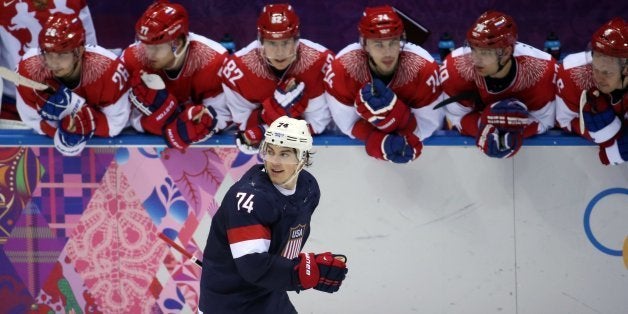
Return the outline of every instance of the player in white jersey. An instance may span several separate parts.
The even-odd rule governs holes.
[[[569,55],[564,58],[557,85],[557,121],[563,129],[580,135],[595,142],[599,145],[599,159],[604,164],[619,164],[628,160],[628,95],[627,91],[628,83],[628,24],[623,18],[617,17],[606,23],[595,32],[591,39],[591,51],[582,52]]]
[[[18,86],[17,108],[22,121],[39,133],[54,137],[55,147],[64,155],[71,156],[79,154],[92,136],[113,137],[120,133],[127,123],[130,111],[127,94],[128,88],[128,73],[113,53],[101,47],[89,45],[85,46],[85,31],[78,16],[56,13],[50,16],[39,35],[39,48],[30,49],[24,56],[18,66],[18,73],[33,80],[49,85],[55,92],[49,93],[22,86]]]
[[[422,141],[432,135],[434,131],[442,127],[444,118],[443,110],[433,110],[443,94],[438,81],[438,66],[429,53],[420,47],[406,42],[402,20],[391,6],[366,8],[359,23],[360,43],[352,43],[339,52],[325,78],[326,86],[329,96],[329,105],[335,122],[344,134],[364,142],[367,154],[378,159],[399,163],[407,163],[418,157],[422,148]]]
[[[138,131],[163,136],[170,148],[185,149],[191,144],[202,141],[226,127],[231,120],[231,116],[225,101],[219,76],[219,71],[227,54],[226,50],[219,44],[199,35],[189,32],[189,15],[183,6],[165,1],[158,1],[149,6],[136,23],[136,35],[139,41],[124,50],[121,58],[130,73],[132,89],[129,95],[132,106],[131,125]],[[142,79],[148,74],[152,74],[153,80]],[[155,86],[154,80],[158,81],[163,86]]]
[[[326,100],[323,80],[325,72],[333,58],[332,52],[325,47],[300,37],[300,29],[299,18],[289,4],[271,4],[264,7],[257,21],[258,39],[231,56],[223,68],[222,72],[224,89],[234,122],[238,124],[240,130],[237,134],[236,143],[242,152],[253,154],[257,152],[264,133],[264,129],[279,117],[285,115],[306,121],[314,135],[324,131],[331,119]]]
[[[489,157],[502,158],[512,157],[520,148],[524,138],[543,133],[554,126],[555,114],[555,88],[556,62],[549,54],[517,41],[517,27],[513,18],[503,13],[495,11],[487,11],[481,15],[468,31],[466,37],[469,45],[455,50],[445,59],[441,68],[441,83],[444,91],[449,98],[446,110],[449,121],[464,135],[475,137],[477,146]]]
[[[79,16],[85,29],[87,44],[96,45],[96,36],[90,12],[86,0],[32,1],[16,0],[12,1],[6,0],[0,8],[0,65],[9,69],[14,70],[24,54],[31,48],[38,48],[38,38],[43,25],[51,14],[59,12],[67,14],[74,14]],[[16,91],[15,85],[5,80],[4,87],[0,89],[2,93],[0,99],[0,118],[6,119],[19,120],[15,103]]]

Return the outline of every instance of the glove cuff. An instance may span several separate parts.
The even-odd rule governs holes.
[[[595,132],[589,131],[590,135],[596,143],[600,144],[605,142],[611,139],[620,131],[622,124],[618,117],[614,115],[614,118],[608,125],[601,129]]]
[[[86,146],[86,140],[78,142],[76,145],[70,145],[65,142],[61,137],[65,135],[62,134],[64,131],[58,128],[54,136],[53,142],[55,147],[62,155],[66,156],[71,157],[79,155]]]
[[[299,253],[299,263],[296,268],[298,274],[300,285],[303,289],[309,289],[314,287],[317,285],[320,278],[320,275],[315,255],[312,253]]]

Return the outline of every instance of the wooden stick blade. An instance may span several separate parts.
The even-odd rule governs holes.
[[[5,67],[0,67],[0,77],[8,81],[12,82],[16,85],[28,87],[43,91],[51,88],[48,85],[32,80],[21,75]]]

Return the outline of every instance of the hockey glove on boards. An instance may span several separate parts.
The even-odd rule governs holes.
[[[163,127],[176,112],[178,107],[178,103],[175,97],[164,88],[158,90],[149,88],[137,75],[131,81],[132,87],[129,93],[129,100],[134,107],[143,114],[140,121],[143,129],[151,134],[161,135]]]
[[[203,105],[192,105],[182,112],[171,122],[163,129],[163,134],[169,147],[176,148],[181,150],[186,148],[191,144],[203,141],[212,136],[217,122],[215,110],[210,106],[206,107]]]
[[[488,123],[481,131],[476,141],[476,144],[487,156],[495,158],[507,158],[515,155],[522,146],[523,138],[523,131],[515,132],[501,132],[494,126]]]
[[[399,100],[393,91],[389,88],[379,79],[374,79],[374,81],[366,83],[361,89],[359,94],[356,98],[354,105],[359,116],[369,122],[383,132],[388,133],[397,130],[409,129],[410,132],[416,128],[416,120],[409,107]]]
[[[81,153],[85,146],[87,141],[93,136],[96,128],[95,117],[95,111],[90,107],[84,107],[73,116],[67,116],[61,121],[60,125],[55,134],[54,139],[54,145],[57,150],[65,156],[75,156]]]
[[[526,105],[515,99],[505,99],[494,103],[483,110],[480,120],[481,125],[486,125],[490,124],[494,126],[502,132],[521,132],[528,125],[529,119],[529,115]]]
[[[235,140],[236,145],[241,152],[248,155],[256,155],[259,151],[259,146],[263,138],[265,131],[263,125],[264,121],[261,121],[261,116],[262,108],[257,108],[251,112],[247,120],[244,131],[237,131]]]
[[[329,252],[320,254],[308,253],[300,253],[298,263],[295,267],[296,277],[298,276],[300,288],[305,289],[313,288],[317,290],[332,293],[338,291],[348,271],[346,264],[346,257],[343,255],[337,255]]]
[[[599,157],[602,164],[607,165],[617,165],[628,161],[628,127],[624,127],[624,128],[618,136],[616,140],[610,145],[600,145],[599,150]]]
[[[404,136],[396,134],[388,134],[376,131],[373,131],[366,141],[366,145],[365,147],[368,155],[377,158],[377,159],[390,161],[394,163],[407,163],[415,159],[420,155],[423,144],[415,135]]]
[[[603,94],[596,89],[585,92],[587,101],[582,110],[582,117],[584,121],[585,128],[588,130],[591,137],[596,143],[603,143],[614,137],[621,130],[621,122],[615,113],[612,105],[608,96]]]
[[[75,114],[85,103],[85,99],[72,91],[64,85],[60,85],[54,94],[48,96],[39,113],[42,119],[52,121],[59,121],[67,116]]]

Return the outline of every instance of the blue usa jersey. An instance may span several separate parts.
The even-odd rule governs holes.
[[[301,171],[298,177],[295,194],[287,196],[282,194],[272,183],[262,165],[255,165],[241,179],[230,188],[213,219],[203,257],[203,265],[201,281],[200,310],[206,313],[296,313],[286,291],[298,289],[298,277],[293,270],[299,261],[297,257],[309,236],[311,217],[319,202],[320,192],[316,179],[307,171]]]

